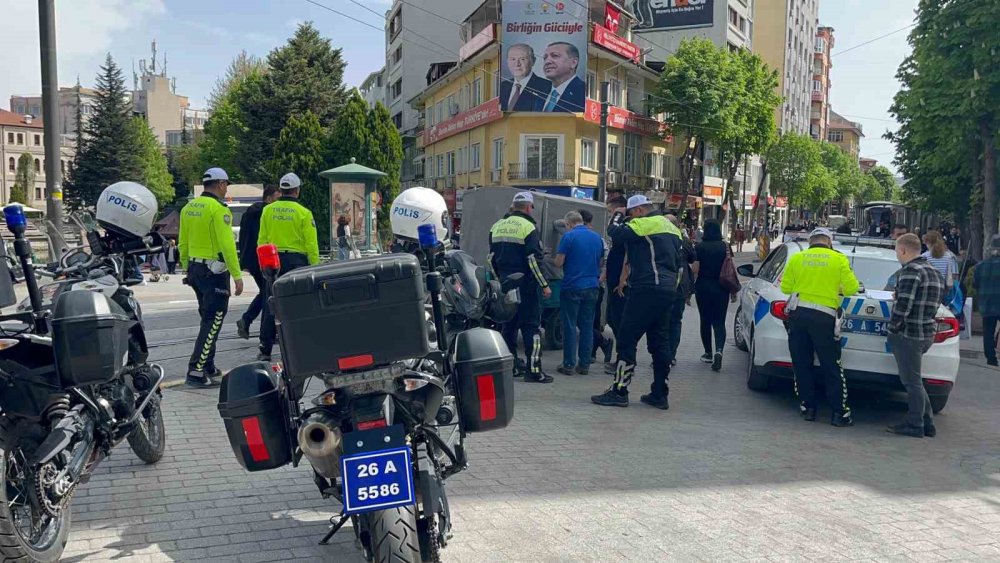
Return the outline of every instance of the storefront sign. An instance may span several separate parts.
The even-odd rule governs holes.
[[[703,190],[704,202],[707,205],[723,205],[724,180],[722,178],[710,176],[705,176],[704,181],[704,186]]]
[[[669,209],[678,209],[682,200],[682,196],[679,194],[671,194],[666,202],[666,207]],[[690,195],[687,198],[686,208],[691,209],[700,209],[702,206],[702,198]]]
[[[638,63],[641,55],[641,49],[636,45],[615,34],[610,30],[601,25],[595,24],[593,31],[593,42],[603,47],[612,52],[634,61]]]
[[[458,114],[454,117],[436,124],[425,130],[424,137],[425,146],[439,141],[443,139],[493,121],[499,120],[502,116],[499,98],[494,98],[478,106]]]
[[[641,32],[686,27],[694,27],[709,26],[713,24],[713,0],[636,0],[633,10],[637,18],[635,32]]]
[[[464,61],[476,54],[484,48],[494,42],[496,38],[496,31],[495,24],[490,24],[480,32],[473,37],[466,43],[461,46],[459,50],[460,61]]]
[[[658,121],[643,116],[619,107],[609,106],[608,127],[620,129],[633,133],[650,136],[660,136],[661,131],[665,130],[664,125]],[[588,98],[586,102],[585,120],[594,123],[600,123],[601,104],[595,100]]]

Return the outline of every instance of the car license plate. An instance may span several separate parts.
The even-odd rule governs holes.
[[[843,332],[878,335],[883,336],[887,335],[888,331],[888,321],[881,321],[870,319],[851,318],[849,317],[842,320],[841,328]]]
[[[355,514],[415,504],[415,498],[411,464],[411,449],[407,446],[382,450],[346,455],[341,458],[341,465],[344,496],[344,510],[346,514]]]

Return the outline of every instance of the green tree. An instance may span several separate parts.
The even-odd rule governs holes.
[[[65,188],[67,203],[72,208],[94,205],[103,189],[113,183],[126,180],[141,181],[142,176],[139,160],[136,156],[130,123],[131,117],[131,105],[128,99],[123,75],[120,68],[108,54],[96,81],[97,91],[94,111],[83,133],[71,182]]]
[[[855,199],[862,191],[864,180],[857,162],[847,153],[832,143],[823,141],[819,143],[822,165],[830,175],[829,181],[831,185],[833,196],[827,203],[838,202],[840,209],[846,209],[847,204]]]
[[[325,183],[318,175],[325,167],[323,140],[323,132],[316,115],[309,111],[299,116],[292,116],[281,131],[275,147],[274,158],[267,164],[271,177],[278,178],[288,172],[295,172],[301,180],[300,202],[312,211],[316,222],[319,242],[324,243],[329,242],[329,194]]]
[[[236,84],[240,84],[248,75],[263,73],[267,71],[266,63],[259,58],[243,50],[231,61],[224,76],[218,78],[208,100],[208,108],[214,111],[222,101],[228,99],[229,90]]]
[[[328,127],[333,123],[346,100],[346,91],[343,84],[343,75],[346,65],[342,58],[342,50],[332,48],[330,40],[322,37],[311,21],[300,24],[287,44],[272,51],[267,57],[268,73],[268,92],[274,100],[280,102],[279,108],[286,116],[299,114],[310,111],[318,117],[321,126]]]
[[[895,176],[886,166],[878,165],[867,172],[867,175],[873,179],[877,184],[881,192],[874,197],[887,201],[891,200],[893,192],[897,186]]]
[[[730,75],[728,104],[732,119],[728,128],[716,132],[711,137],[718,150],[718,161],[727,185],[725,197],[730,209],[735,209],[733,183],[738,170],[752,154],[764,154],[775,140],[776,132],[774,114],[782,99],[775,92],[778,85],[778,73],[768,68],[766,64],[759,56],[745,49],[732,53],[726,53],[728,60],[727,66]],[[739,213],[733,212],[731,216],[732,230],[735,231]]]
[[[168,163],[162,147],[145,119],[138,117],[132,117],[129,126],[129,136],[132,141],[139,172],[138,182],[142,184],[152,192],[156,198],[158,206],[162,209],[174,200],[175,192],[173,185],[173,178],[168,169]]]
[[[8,203],[18,202],[26,205],[28,201],[27,196],[30,190],[34,187],[35,181],[34,160],[30,153],[22,153],[17,161],[14,184],[11,187]]]
[[[379,181],[378,190],[382,201],[378,216],[378,228],[381,233],[389,229],[389,214],[393,200],[398,196],[401,188],[401,172],[403,156],[402,139],[391,118],[389,111],[380,101],[375,107],[370,109],[367,115],[367,128],[370,134],[369,149],[365,165],[377,170],[384,172],[388,175]]]
[[[651,106],[654,112],[665,114],[665,121],[671,133],[682,138],[687,149],[681,161],[683,178],[682,197],[678,212],[681,216],[686,208],[687,195],[691,189],[694,171],[694,157],[699,154],[701,145],[707,140],[713,139],[718,132],[729,130],[733,119],[728,80],[730,76],[727,52],[715,46],[712,41],[705,39],[688,39],[681,42],[675,54],[666,60]]]
[[[824,175],[819,145],[808,136],[794,133],[785,133],[778,140],[768,153],[768,164],[771,188],[776,194],[788,197],[790,207],[805,207],[810,205],[826,193],[827,179]]]
[[[199,145],[193,144],[183,144],[172,148],[168,151],[168,169],[173,179],[175,201],[182,200],[189,196],[194,185],[199,184],[203,172],[207,167],[203,166],[202,157]]]

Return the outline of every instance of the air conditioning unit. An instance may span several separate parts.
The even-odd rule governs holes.
[[[502,169],[491,170],[491,182],[496,183],[500,183],[502,180]]]
[[[607,175],[606,182],[606,183],[611,184],[616,184],[618,181],[618,177],[616,172],[614,171],[609,171],[605,174]]]

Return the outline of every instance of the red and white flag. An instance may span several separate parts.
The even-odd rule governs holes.
[[[605,17],[605,27],[613,33],[617,33],[620,21],[620,10],[610,4],[606,4]]]

